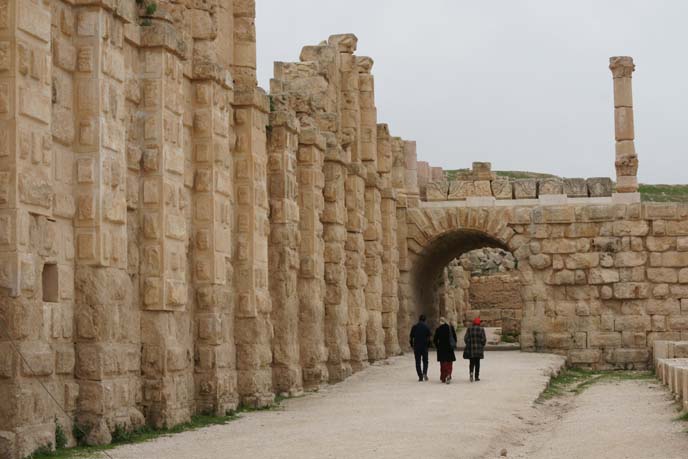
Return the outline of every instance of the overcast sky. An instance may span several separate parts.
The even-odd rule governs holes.
[[[470,167],[471,161],[491,161],[494,170],[527,170],[573,177],[614,176],[612,79],[607,60],[612,55],[633,55],[637,67],[633,77],[636,127],[636,146],[640,162],[639,180],[646,183],[688,183],[688,2],[681,0],[555,0],[501,0],[497,1],[437,0],[257,0],[258,72],[260,86],[268,89],[274,61],[296,61],[305,44],[315,44],[335,33],[355,33],[359,39],[357,54],[373,57],[378,121],[389,123],[392,134],[417,141],[419,159],[447,168]]]

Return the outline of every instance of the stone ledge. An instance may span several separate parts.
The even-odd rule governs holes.
[[[612,202],[615,204],[626,204],[641,203],[641,196],[639,192],[632,193],[612,193]]]

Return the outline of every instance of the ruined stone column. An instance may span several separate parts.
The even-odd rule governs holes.
[[[273,306],[272,317],[275,333],[273,344],[273,383],[276,393],[295,395],[301,393],[303,389],[299,345],[299,306],[298,283],[299,261],[299,220],[297,170],[298,130],[298,122],[293,114],[285,110],[272,112],[270,116],[270,129],[268,133],[268,186],[271,214],[271,231],[269,239],[269,258],[270,276],[269,283]],[[277,92],[275,86],[279,86],[280,82],[273,80],[271,85],[273,96]]]
[[[405,163],[404,183],[407,194],[409,207],[419,207],[420,195],[418,185],[417,158],[416,145],[416,141],[404,141],[403,148]],[[435,172],[433,170],[433,176],[435,176]]]
[[[73,43],[76,49],[76,66],[73,83],[76,131],[73,146],[76,173],[74,190],[76,205],[75,225],[76,269],[75,281],[76,291],[76,376],[80,384],[79,411],[76,419],[81,428],[88,431],[87,442],[94,444],[108,443],[117,418],[124,428],[135,428],[143,425],[143,417],[137,408],[141,362],[139,330],[131,326],[140,317],[133,293],[136,289],[128,274],[125,140],[125,81],[123,29],[134,18],[124,19],[103,8],[85,6],[73,10],[76,26]],[[60,142],[66,142],[68,138],[60,136]]]
[[[2,2],[0,18],[0,413],[0,455],[14,459],[22,458],[32,453],[45,439],[54,440],[54,417],[59,414],[62,423],[66,417],[56,409],[39,383],[43,382],[62,396],[69,412],[73,413],[78,390],[72,382],[66,387],[62,374],[73,371],[74,355],[63,352],[64,344],[72,341],[73,298],[66,284],[73,281],[73,273],[64,267],[73,260],[73,248],[68,245],[72,233],[67,233],[66,241],[59,241],[57,229],[69,222],[59,218],[58,202],[54,206],[56,170],[63,171],[54,161],[51,131],[51,60],[50,5],[13,0]],[[12,339],[29,363],[23,363],[8,338]],[[59,179],[61,187],[69,187],[70,178],[61,173]]]
[[[143,403],[148,421],[156,427],[172,426],[187,421],[192,414],[194,380],[192,360],[193,352],[186,273],[188,238],[186,211],[189,202],[186,198],[185,181],[185,161],[182,140],[183,64],[184,50],[174,26],[161,17],[153,19],[151,25],[142,30],[142,79],[144,120],[143,124],[142,169],[142,238],[140,258],[142,311],[141,320],[143,390]],[[208,209],[196,209],[197,216],[207,218]]]
[[[324,207],[321,219],[323,224],[325,276],[325,331],[328,356],[327,362],[329,381],[333,383],[343,380],[352,373],[347,330],[348,316],[348,291],[346,283],[346,264],[345,247],[348,235],[346,226],[347,212],[345,199],[347,171],[347,165],[351,153],[340,147],[339,132],[342,75],[340,71],[343,57],[345,63],[349,55],[340,53],[336,46],[329,44],[327,46],[305,47],[301,54],[301,59],[312,59],[317,65],[317,72],[323,76],[326,87],[312,94],[313,99],[322,109],[311,114],[326,138],[326,146],[323,169],[324,177]]]
[[[300,307],[299,322],[300,349],[304,389],[315,389],[328,380],[327,353],[325,342],[325,308],[323,302],[325,292],[324,273],[324,261],[322,256],[324,252],[323,229],[320,216],[324,208],[323,193],[323,157],[326,146],[324,139],[317,130],[310,128],[302,131],[299,136],[298,164],[299,196],[300,263],[298,285],[298,294]]]
[[[396,207],[397,230],[398,263],[399,275],[398,288],[399,308],[397,318],[398,338],[402,350],[409,350],[408,335],[414,319],[415,311],[412,305],[408,252],[407,233],[407,220],[408,200],[406,186],[406,166],[405,143],[400,137],[392,137],[391,141],[392,161],[392,186],[397,196]]]
[[[338,51],[340,89],[338,93],[338,108],[340,123],[338,138],[345,157],[348,161],[345,186],[346,224],[346,279],[348,291],[347,303],[348,315],[347,331],[352,370],[357,371],[367,366],[368,357],[366,339],[366,328],[367,318],[364,290],[367,280],[364,269],[365,244],[363,234],[366,225],[365,210],[365,184],[366,170],[361,161],[361,115],[359,82],[359,71],[354,54],[358,39],[352,34],[330,36],[328,43]],[[368,141],[367,149],[370,156],[370,146]]]
[[[272,344],[273,330],[270,318],[271,300],[268,288],[268,238],[270,231],[266,175],[267,162],[266,139],[266,127],[268,123],[269,101],[263,91],[256,87],[255,3],[250,0],[240,0],[233,3],[233,28],[234,32],[232,76],[235,82],[235,114],[236,150],[234,155],[236,215],[236,238],[234,256],[234,286],[237,303],[235,309],[235,339],[237,356],[238,388],[242,403],[253,406],[264,406],[272,403],[274,396],[272,392]]]
[[[387,356],[396,355],[400,353],[397,329],[398,325],[398,313],[399,307],[398,290],[399,270],[398,263],[399,259],[397,235],[397,218],[396,211],[397,197],[396,192],[392,186],[392,155],[391,140],[387,124],[377,124],[377,164],[381,179],[381,218],[382,270],[381,277],[382,289],[381,316],[384,333],[385,352]]]
[[[189,271],[193,284],[194,313],[193,318],[194,340],[194,370],[196,413],[223,415],[239,404],[234,336],[235,297],[232,284],[234,272],[231,263],[234,234],[232,228],[234,217],[233,154],[236,144],[236,135],[233,125],[234,87],[229,67],[233,54],[234,37],[232,27],[233,5],[226,3],[215,9],[201,3],[186,4],[185,21],[189,28],[178,22],[176,26],[191,33],[193,50],[185,70],[187,79],[184,83],[187,104],[184,113],[185,141],[184,146],[187,156],[187,187],[192,187],[193,211],[186,214],[191,227],[190,235],[191,253]]]
[[[204,67],[199,66],[193,81],[193,116],[192,120],[194,172],[193,199],[195,210],[192,214],[193,240],[193,278],[195,282],[196,312],[194,316],[195,328],[195,396],[199,412],[223,415],[229,410],[235,409],[238,403],[235,367],[235,350],[231,332],[233,328],[234,316],[231,286],[231,269],[229,265],[232,238],[231,229],[232,222],[231,201],[233,191],[231,175],[232,163],[230,144],[230,128],[232,92],[228,84],[229,79],[216,74],[201,71]]]
[[[363,235],[365,243],[365,269],[368,280],[365,289],[366,308],[368,317],[366,328],[366,339],[369,360],[379,360],[385,357],[384,334],[382,323],[382,246],[381,242],[382,234],[381,219],[381,181],[378,171],[377,132],[377,114],[374,102],[374,77],[370,74],[374,61],[368,57],[356,57],[356,67],[358,71],[359,89],[361,152],[361,159],[366,171],[365,205],[366,225]]]
[[[613,74],[614,90],[616,157],[615,163],[617,180],[616,193],[634,193],[638,191],[637,173],[638,165],[638,160],[634,144],[634,125],[632,91],[632,74],[635,68],[632,58],[627,56],[611,57],[609,67]]]
[[[347,332],[348,312],[348,292],[346,283],[345,246],[348,236],[346,227],[347,215],[345,196],[345,184],[347,176],[347,169],[341,149],[337,143],[335,135],[329,135],[324,164],[324,209],[321,220],[323,224],[325,276],[326,290],[325,294],[326,322],[326,336],[328,352],[328,365],[329,381],[333,383],[343,380],[351,374],[350,355]]]

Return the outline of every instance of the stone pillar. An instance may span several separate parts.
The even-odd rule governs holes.
[[[332,383],[341,381],[351,374],[350,353],[347,333],[348,311],[348,293],[346,280],[345,247],[348,235],[346,226],[347,212],[345,197],[345,184],[347,176],[346,163],[342,160],[343,155],[334,135],[330,135],[326,151],[324,165],[324,209],[321,220],[323,224],[325,276],[326,289],[324,298],[325,302],[325,333],[328,351],[328,367],[329,381]]]
[[[121,18],[100,7],[87,6],[74,9],[75,32],[72,36],[77,56],[73,83],[75,126],[73,148],[76,174],[74,190],[76,203],[75,228],[76,263],[76,375],[80,388],[77,422],[88,434],[86,441],[93,444],[110,443],[110,433],[118,422],[127,428],[135,428],[143,425],[143,416],[138,410],[140,383],[138,379],[141,370],[140,331],[130,325],[137,322],[140,315],[132,292],[136,291],[128,272],[126,183],[124,86],[125,80],[123,30],[126,24]],[[58,142],[67,143],[71,127],[60,133]]]
[[[211,10],[206,4],[194,3],[186,6],[183,25],[176,14],[177,27],[191,33],[193,48],[192,55],[185,68],[188,77],[184,89],[187,105],[184,112],[186,158],[188,170],[187,185],[192,187],[193,212],[186,212],[191,225],[191,255],[188,270],[194,286],[192,297],[195,301],[193,318],[194,340],[194,369],[196,412],[221,415],[236,408],[239,402],[238,395],[234,333],[235,300],[232,282],[234,272],[231,265],[234,235],[232,228],[234,221],[233,153],[236,142],[233,107],[234,95],[232,77],[228,68],[233,56],[233,6]]]
[[[14,0],[2,2],[0,19],[0,413],[0,454],[12,459],[25,457],[46,441],[54,441],[54,418],[58,413],[62,423],[65,417],[54,406],[39,382],[43,382],[62,399],[66,396],[67,409],[73,413],[78,388],[66,386],[58,374],[64,373],[66,354],[59,353],[72,339],[71,317],[73,312],[72,298],[65,298],[71,272],[67,267],[72,257],[69,234],[64,242],[57,239],[58,225],[66,224],[65,220],[55,221],[59,214],[57,204],[53,205],[57,187],[69,187],[69,177],[62,177],[57,186],[51,132],[51,18],[49,5]],[[23,363],[9,342],[9,334],[32,368]],[[73,370],[74,355],[70,353],[67,371]]]
[[[382,232],[382,225],[380,179],[377,173],[367,173],[365,193],[366,215],[366,227],[364,232],[365,248],[365,270],[367,277],[367,282],[365,288],[365,301],[367,313],[366,338],[369,360],[373,361],[385,358],[385,337],[382,324],[382,253],[383,247],[381,242]]]
[[[340,53],[338,47],[329,44],[325,46],[303,48],[301,59],[312,57],[317,64],[318,74],[323,75],[326,88],[313,95],[313,101],[320,101],[324,109],[324,113],[319,110],[312,114],[327,140],[324,162],[324,209],[321,219],[323,225],[325,249],[324,253],[326,290],[325,295],[326,313],[325,315],[329,381],[333,383],[343,380],[352,373],[347,325],[349,320],[348,313],[348,293],[346,272],[347,210],[345,198],[346,192],[347,167],[351,152],[339,146],[341,113],[340,105],[342,94],[342,74],[340,70],[342,63],[350,63],[351,54]]]
[[[237,142],[235,156],[235,188],[237,208],[236,228],[237,238],[234,261],[235,287],[237,302],[236,311],[235,336],[237,351],[238,385],[242,403],[254,406],[266,406],[273,401],[271,365],[273,328],[270,319],[271,303],[268,288],[268,237],[270,230],[268,215],[268,203],[266,185],[266,171],[267,159],[265,139],[269,102],[262,91],[249,90],[236,93],[235,104],[235,119]]]
[[[412,306],[408,253],[407,232],[407,218],[408,200],[406,186],[406,166],[405,143],[400,137],[393,137],[391,141],[392,161],[392,186],[397,196],[396,207],[398,260],[399,277],[398,288],[399,308],[397,316],[398,338],[402,350],[409,350],[408,335],[414,319],[415,311]]]
[[[299,304],[298,285],[299,263],[299,220],[297,170],[298,132],[298,122],[292,113],[285,111],[279,111],[270,113],[270,129],[268,133],[268,190],[270,202],[270,216],[271,230],[269,240],[269,284],[273,307],[272,316],[275,333],[273,344],[273,383],[276,393],[294,395],[302,393],[303,388],[299,346]],[[273,80],[273,93],[277,82]]]
[[[323,302],[325,287],[323,279],[324,269],[324,261],[322,256],[324,252],[323,229],[320,216],[324,209],[323,194],[323,158],[326,145],[324,139],[317,130],[310,128],[302,131],[299,136],[298,165],[299,194],[298,199],[300,214],[299,226],[300,236],[300,245],[299,249],[300,261],[298,285],[300,353],[303,372],[303,384],[305,389],[316,389],[322,384],[328,381],[327,352],[325,341],[325,308]]]
[[[194,210],[191,214],[193,233],[192,242],[193,264],[192,269],[195,291],[196,308],[194,316],[195,336],[194,356],[195,368],[195,395],[197,412],[223,415],[229,410],[236,409],[238,402],[237,393],[235,347],[233,340],[234,302],[232,297],[230,260],[232,247],[232,160],[230,144],[233,144],[233,133],[230,129],[233,93],[229,84],[230,76],[203,71],[209,67],[197,66],[194,72],[191,91],[193,115],[191,119],[193,170],[193,196]]]
[[[361,161],[366,171],[365,198],[365,207],[366,225],[363,235],[365,243],[365,269],[367,277],[367,283],[365,289],[365,298],[367,314],[366,339],[369,360],[379,360],[385,358],[384,334],[382,323],[382,268],[381,181],[378,171],[377,134],[377,114],[374,102],[374,77],[370,74],[374,61],[368,57],[356,57],[356,67],[358,71],[359,87]]]
[[[638,189],[637,174],[638,160],[634,144],[634,125],[632,91],[632,74],[635,68],[632,58],[627,56],[611,57],[609,67],[613,74],[614,90],[616,157],[615,163],[617,180],[616,193],[636,193]]]
[[[416,141],[404,141],[403,148],[405,163],[405,171],[404,180],[408,201],[410,207],[419,207],[420,195],[418,185],[417,160],[416,145]],[[437,175],[433,170],[433,176]]]
[[[428,162],[422,161],[417,161],[418,173],[418,183],[421,200],[425,201],[427,198],[426,190],[429,182],[433,182],[433,178],[431,174],[431,167]]]
[[[385,351],[387,356],[396,355],[400,353],[397,330],[398,326],[398,313],[399,307],[398,290],[399,270],[398,263],[399,259],[397,235],[397,211],[396,207],[397,199],[396,192],[392,186],[392,156],[391,141],[387,124],[377,124],[377,162],[381,180],[381,216],[382,272],[381,276],[382,290],[381,308],[382,316],[382,325],[384,332]]]
[[[234,155],[236,216],[236,242],[234,256],[234,284],[237,303],[235,309],[235,339],[237,356],[238,388],[242,403],[253,406],[264,406],[272,403],[274,396],[272,392],[272,324],[270,319],[271,305],[268,283],[268,237],[270,233],[266,179],[267,158],[266,143],[266,126],[268,122],[269,102],[264,92],[256,87],[256,59],[255,2],[251,0],[238,0],[233,3],[233,24],[234,36],[232,76],[235,83],[235,112],[236,150]]]
[[[159,18],[153,18],[150,26],[142,28],[141,46],[143,103],[142,108],[144,113],[142,143],[142,238],[140,250],[140,284],[142,304],[141,325],[143,390],[143,404],[148,422],[155,427],[169,427],[187,421],[193,413],[193,352],[186,272],[189,233],[186,215],[188,204],[185,177],[186,169],[182,137],[183,70],[184,44],[173,25],[164,20],[162,10]],[[209,211],[204,208],[196,208],[196,214]]]

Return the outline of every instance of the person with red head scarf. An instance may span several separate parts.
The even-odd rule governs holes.
[[[469,365],[470,381],[473,382],[475,377],[475,381],[480,381],[480,360],[484,358],[484,348],[487,342],[484,328],[482,327],[480,317],[474,319],[472,325],[467,329],[464,337],[465,347],[463,355],[463,358],[469,360]]]

